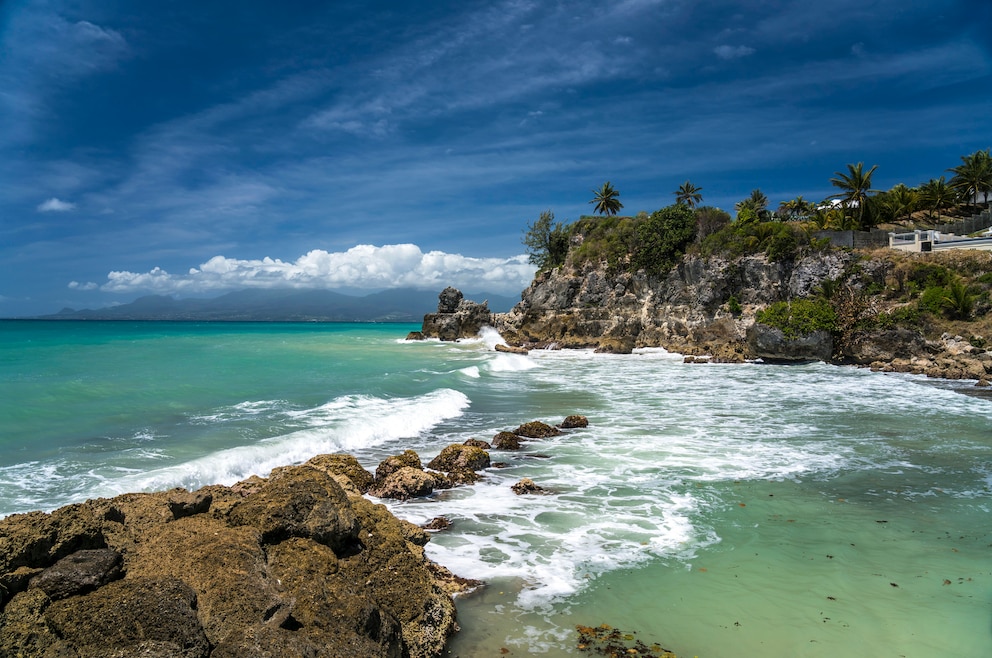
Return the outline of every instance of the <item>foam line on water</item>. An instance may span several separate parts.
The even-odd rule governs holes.
[[[430,429],[439,423],[462,414],[469,404],[467,396],[455,390],[442,389],[414,398],[387,399],[368,396],[342,396],[316,408],[283,412],[305,428],[245,445],[219,451],[170,466],[106,479],[98,488],[97,495],[106,496],[129,491],[157,490],[179,486],[191,489],[214,483],[230,485],[251,475],[266,475],[275,467],[304,461],[317,454],[342,451],[353,451],[416,435]]]

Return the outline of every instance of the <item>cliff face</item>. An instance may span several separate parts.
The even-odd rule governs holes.
[[[0,656],[122,657],[137,656],[200,658],[283,656],[344,657],[438,656],[455,625],[452,597],[443,589],[444,570],[424,558],[425,532],[363,498],[347,474],[350,457],[320,456],[301,466],[278,468],[266,479],[254,477],[232,487],[210,486],[193,493],[180,490],[150,494],[130,494],[68,506],[52,512],[14,515],[0,521]]]
[[[507,314],[498,316],[497,330],[511,343],[535,346],[592,347],[605,351],[626,352],[635,347],[658,346],[688,354],[710,353],[733,361],[745,356],[747,331],[754,323],[754,312],[774,302],[807,296],[825,280],[840,278],[854,259],[849,252],[834,251],[813,254],[791,263],[770,262],[762,255],[731,260],[688,256],[665,277],[625,273],[611,274],[602,267],[573,272],[562,268],[540,274],[522,296],[522,301]]]
[[[842,250],[814,251],[794,260],[775,262],[760,254],[732,259],[687,255],[665,276],[611,272],[604,266],[587,266],[580,270],[567,266],[539,273],[510,313],[496,315],[496,327],[509,344],[530,348],[594,348],[598,351],[624,353],[638,347],[661,347],[688,355],[709,355],[711,360],[736,362],[751,358],[778,361],[820,360],[955,379],[975,379],[985,386],[992,375],[992,342],[981,336],[992,333],[988,311],[989,285],[992,258],[980,252],[935,259],[884,251],[868,255]],[[885,314],[915,309],[926,281],[912,282],[914,276],[936,271],[964,279],[978,301],[971,321],[953,321],[921,315],[898,326],[876,321]],[[816,298],[829,298],[839,325],[834,331],[815,331],[803,336],[787,337],[778,328],[756,323],[756,314],[774,303]]]

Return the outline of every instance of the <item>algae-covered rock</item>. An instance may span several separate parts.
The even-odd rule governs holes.
[[[375,478],[376,483],[384,480],[391,474],[405,467],[423,470],[423,466],[419,456],[415,451],[407,449],[401,454],[388,457],[381,462],[376,469]]]
[[[501,432],[493,437],[493,447],[499,450],[516,450],[520,449],[521,445],[520,437],[514,433],[508,432]]]
[[[461,471],[477,471],[490,467],[490,458],[488,452],[479,447],[460,444],[451,444],[443,449],[439,455],[429,462],[428,468],[451,473]]]
[[[511,432],[515,435],[527,438],[546,438],[562,434],[559,430],[545,423],[538,421],[533,421],[523,424]]]
[[[326,455],[306,465],[275,469],[269,478],[253,478],[234,487],[212,486],[197,492],[174,491],[98,499],[45,514],[14,515],[0,521],[0,584],[6,600],[0,604],[0,656],[69,658],[150,656],[176,658],[272,658],[321,657],[418,658],[438,655],[456,626],[453,603],[440,574],[423,554],[428,533],[364,499],[347,476],[335,471],[353,469],[351,460]]]
[[[562,429],[566,429],[583,428],[588,427],[588,419],[582,415],[568,415],[558,427]]]
[[[343,475],[347,477],[360,493],[367,493],[374,481],[373,475],[363,467],[354,456],[345,454],[327,454],[316,456],[307,461],[306,464],[331,475]]]
[[[389,474],[386,478],[376,484],[368,493],[381,498],[388,498],[404,500],[411,498],[428,496],[432,493],[435,485],[435,478],[425,471],[410,467],[403,467],[398,470]]]

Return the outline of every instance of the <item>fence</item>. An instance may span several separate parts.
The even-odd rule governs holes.
[[[939,225],[933,228],[942,233],[952,233],[956,235],[967,235],[987,228],[992,227],[992,211],[987,209],[979,214],[972,216],[970,219],[966,219],[956,223]]]
[[[870,231],[857,231],[849,230],[841,231],[829,230],[817,231],[814,236],[819,239],[828,238],[832,246],[839,247],[866,249],[889,246],[888,231],[874,229]]]

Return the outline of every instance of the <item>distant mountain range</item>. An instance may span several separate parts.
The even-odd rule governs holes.
[[[283,290],[241,290],[210,299],[177,299],[170,296],[153,295],[142,297],[130,303],[106,308],[77,310],[66,308],[55,314],[43,316],[39,319],[90,320],[222,321],[311,321],[334,322],[420,322],[425,314],[437,311],[438,292],[409,289],[393,289],[360,297],[324,290]],[[492,312],[507,312],[518,300],[504,296],[483,293],[464,295],[468,299],[479,301],[488,300]]]

